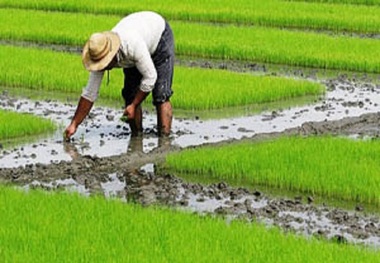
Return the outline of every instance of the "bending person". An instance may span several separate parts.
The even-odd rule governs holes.
[[[90,38],[85,45],[82,54],[82,61],[85,67],[90,73],[88,82],[82,93],[72,120],[64,132],[67,140],[76,132],[77,128],[88,114],[97,98],[105,71],[115,68],[122,68],[124,73],[124,86],[121,92],[125,102],[124,114],[130,127],[132,136],[138,136],[142,131],[142,113],[141,104],[152,91],[153,103],[156,107],[158,132],[159,136],[170,134],[172,119],[172,107],[169,99],[173,95],[172,86],[174,63],[174,41],[172,31],[169,25],[161,15],[148,11],[143,11],[130,14],[124,18],[110,31],[101,32],[92,34]]]

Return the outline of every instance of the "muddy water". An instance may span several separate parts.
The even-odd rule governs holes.
[[[0,167],[15,167],[26,164],[55,162],[63,160],[68,161],[77,155],[94,155],[101,157],[116,155],[125,153],[129,150],[139,150],[146,153],[160,146],[160,142],[155,134],[156,117],[153,112],[146,112],[144,119],[145,132],[142,141],[130,141],[130,132],[127,126],[119,120],[123,110],[117,110],[110,108],[97,107],[92,110],[91,114],[79,128],[72,143],[68,145],[62,143],[62,131],[69,122],[71,117],[74,113],[76,105],[72,104],[63,104],[56,101],[43,101],[35,102],[25,99],[15,99],[3,93],[0,97],[0,108],[23,112],[30,112],[54,120],[62,126],[53,136],[31,144],[24,145],[20,148],[7,150],[0,153]],[[359,83],[345,79],[322,81],[327,88],[327,93],[318,100],[308,105],[270,111],[248,116],[214,120],[188,119],[174,118],[171,139],[171,144],[181,148],[208,143],[217,143],[223,141],[253,136],[257,134],[273,132],[280,132],[290,128],[298,127],[304,123],[310,121],[338,120],[344,117],[358,116],[365,113],[373,113],[380,110],[380,87],[375,84],[367,83]]]
[[[342,209],[313,205],[313,200],[310,196],[306,198],[299,196],[292,199],[280,198],[272,198],[257,190],[250,190],[242,188],[231,187],[223,182],[207,185],[196,183],[189,183],[172,175],[155,175],[154,166],[151,162],[134,171],[87,175],[83,174],[75,176],[75,178],[57,179],[50,178],[47,182],[35,178],[31,183],[22,183],[24,189],[41,188],[49,190],[60,189],[65,189],[88,195],[95,193],[102,193],[107,197],[115,197],[128,202],[132,201],[146,205],[157,204],[173,206],[181,209],[188,210],[203,214],[217,214],[225,217],[227,221],[235,219],[245,220],[249,222],[256,221],[269,226],[277,226],[289,231],[305,235],[328,239],[333,239],[339,242],[360,244],[380,248],[380,221],[377,216],[360,212],[363,208],[358,206],[355,211],[346,211]],[[18,176],[13,174],[14,179]]]
[[[22,146],[6,148],[0,151],[0,177],[2,181],[14,183],[26,189],[40,187],[47,189],[67,189],[87,195],[102,193],[107,197],[116,196],[126,201],[134,200],[145,205],[156,203],[171,205],[203,213],[222,214],[228,219],[239,218],[250,221],[259,221],[269,225],[277,225],[288,231],[337,240],[339,242],[350,242],[380,247],[380,226],[379,215],[367,213],[365,207],[357,206],[347,210],[313,204],[313,197],[275,198],[267,196],[263,192],[227,186],[224,182],[207,185],[190,183],[171,175],[155,174],[155,163],[162,162],[167,152],[176,151],[186,147],[211,143],[223,143],[230,140],[247,138],[257,140],[289,134],[322,134],[331,133],[359,137],[378,137],[380,132],[380,87],[374,84],[341,78],[322,82],[327,87],[327,93],[313,103],[301,106],[281,109],[241,117],[213,120],[175,118],[173,124],[173,134],[169,140],[161,141],[155,134],[155,114],[147,112],[144,119],[144,135],[142,139],[131,140],[129,130],[119,119],[123,111],[112,108],[96,107],[78,130],[71,143],[62,143],[62,129],[69,123],[77,105],[44,100],[36,102],[26,99],[10,97],[4,90],[0,96],[0,108],[23,112],[29,112],[52,119],[63,127],[51,136]]]

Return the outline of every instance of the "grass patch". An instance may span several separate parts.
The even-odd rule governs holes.
[[[203,147],[185,150],[176,154],[167,155],[166,165],[172,170],[184,173],[188,173],[214,177],[225,180],[236,182],[242,181],[289,190],[295,190],[331,198],[337,198],[343,200],[356,201],[380,205],[380,161],[379,163],[380,140],[366,141],[357,141],[345,138],[331,137],[310,137],[306,138],[296,137],[284,137],[273,141],[253,142],[241,142],[222,147]]]
[[[256,27],[206,25],[182,22],[171,22],[176,40],[176,54],[195,57],[250,61],[327,69],[336,69],[372,73],[380,73],[380,57],[372,55],[377,53],[380,48],[380,42],[375,39],[365,39],[343,36],[333,36],[308,32],[290,31],[270,28]],[[108,16],[65,13],[57,13],[38,11],[29,11],[13,9],[0,9],[0,21],[4,26],[0,33],[0,38],[6,40],[22,40],[40,43],[72,45],[82,46],[92,32],[108,30],[121,18],[117,16]]]
[[[0,140],[5,140],[20,137],[35,135],[53,131],[55,130],[56,126],[51,120],[44,119],[30,114],[23,113],[23,114],[10,111],[2,110],[0,108]]]
[[[175,94],[172,100],[174,108],[189,110],[204,110],[238,106],[277,101],[308,95],[314,95],[324,93],[323,85],[311,82],[271,76],[255,76],[248,74],[236,73],[220,70],[212,70],[189,68],[178,66],[175,70],[173,87]],[[71,93],[75,92],[80,95],[82,87],[86,85],[89,73],[82,66],[80,56],[61,52],[8,46],[0,46],[0,56],[10,56],[14,59],[9,61],[1,60],[0,65],[3,69],[0,73],[0,84],[7,86],[18,86],[46,91],[57,90]],[[113,69],[110,74],[111,81],[108,87],[103,80],[101,91],[101,97],[112,99],[121,99],[121,86],[123,82],[123,74],[121,69]],[[29,66],[23,68],[25,64]]]
[[[235,221],[228,224],[222,219],[200,216],[183,212],[176,212],[168,209],[151,207],[147,208],[114,200],[106,200],[100,196],[87,198],[77,195],[62,193],[50,193],[35,191],[27,193],[6,187],[0,185],[0,258],[2,262],[162,262],[246,262],[254,260],[256,262],[348,262],[376,262],[380,253],[370,249],[320,241],[312,238],[308,240],[292,234],[284,234],[276,228],[269,228],[256,224],[251,224]]]
[[[225,1],[214,0],[204,1],[195,0],[181,1],[156,1],[150,0],[142,2],[137,0],[131,0],[126,3],[122,0],[113,0],[105,2],[100,0],[84,0],[80,1],[70,0],[58,0],[54,1],[46,0],[24,0],[20,1],[6,0],[0,0],[0,7],[36,9],[54,11],[77,12],[123,16],[132,12],[149,9],[160,13],[171,20],[214,22],[249,24],[277,27],[282,27],[342,31],[372,33],[380,32],[380,9],[378,0],[347,0],[341,1],[334,0],[335,5],[325,4],[319,2],[334,2],[326,0],[315,3],[310,3],[275,0],[247,0]],[[361,3],[372,4],[372,6],[351,6],[344,3]]]

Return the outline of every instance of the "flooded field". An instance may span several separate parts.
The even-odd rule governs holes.
[[[316,122],[338,120],[349,117],[356,117],[366,113],[375,113],[379,111],[380,97],[380,87],[376,84],[343,79],[321,81],[327,88],[327,94],[306,105],[276,109],[263,112],[259,114],[244,112],[244,116],[204,120],[195,115],[188,118],[181,118],[174,116],[172,131],[169,144],[182,148],[209,143],[216,143],[228,140],[247,138],[263,133],[280,132],[293,128],[298,127],[307,122]],[[62,143],[62,128],[58,130],[56,134],[42,140],[13,149],[8,149],[0,153],[0,167],[16,167],[21,165],[37,163],[49,163],[63,160],[68,161],[77,154],[103,157],[127,153],[129,148],[147,153],[160,145],[160,141],[155,134],[156,117],[154,112],[146,112],[144,119],[144,135],[141,141],[130,143],[130,133],[126,125],[120,121],[122,109],[95,107],[91,112],[90,116],[79,128],[73,142],[67,145]],[[2,91],[0,108],[23,112],[28,112],[54,120],[64,127],[68,124],[76,108],[76,103],[62,103],[52,100],[33,101],[9,96],[6,91]],[[361,133],[359,126],[356,132],[351,130],[352,134]],[[376,134],[376,124],[373,130]]]
[[[54,100],[32,100],[10,95],[6,88],[1,88],[0,108],[21,112],[28,112],[54,120],[61,126],[56,133],[44,138],[38,139],[31,143],[23,143],[14,147],[5,143],[1,145],[0,158],[0,175],[3,181],[18,185],[23,188],[67,189],[87,195],[96,193],[119,198],[126,201],[131,200],[147,205],[156,203],[188,209],[201,213],[223,214],[229,219],[240,218],[248,220],[257,220],[269,225],[277,225],[288,231],[334,239],[340,242],[350,242],[380,247],[380,223],[378,209],[370,210],[360,204],[352,204],[350,208],[345,208],[328,205],[316,201],[313,196],[274,196],[261,190],[229,186],[224,182],[217,182],[208,184],[191,182],[156,170],[156,164],[163,161],[167,153],[188,147],[206,144],[221,144],[234,140],[259,140],[283,135],[300,134],[304,135],[319,134],[339,134],[355,138],[378,137],[380,133],[380,117],[379,113],[380,95],[380,86],[373,82],[342,77],[318,80],[326,86],[327,93],[309,103],[292,107],[282,107],[258,113],[246,111],[233,117],[208,119],[197,116],[181,117],[175,114],[171,137],[164,140],[157,137],[155,127],[156,121],[155,112],[146,112],[144,120],[144,134],[142,138],[130,139],[130,132],[124,123],[119,120],[123,110],[109,107],[95,106],[70,143],[63,143],[62,132],[75,112],[76,102],[64,103]]]

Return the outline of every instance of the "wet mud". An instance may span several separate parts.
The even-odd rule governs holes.
[[[224,145],[239,140],[261,140],[293,135],[305,136],[330,134],[360,138],[378,138],[380,134],[380,87],[376,83],[341,77],[327,80],[316,80],[326,85],[327,93],[311,104],[267,111],[257,114],[250,114],[226,119],[204,120],[197,118],[176,118],[173,122],[173,135],[166,139],[157,138],[155,128],[155,115],[151,112],[145,112],[144,123],[145,129],[142,138],[131,139],[129,129],[118,120],[122,113],[121,109],[98,107],[94,108],[71,142],[65,143],[61,139],[62,129],[47,138],[12,148],[5,148],[1,143],[0,150],[0,182],[16,185],[24,189],[39,188],[50,190],[66,189],[79,192],[85,195],[99,194],[145,205],[160,204],[204,214],[223,216],[228,220],[238,219],[278,226],[287,231],[329,239],[344,243],[348,242],[380,248],[380,217],[378,212],[367,212],[366,207],[359,204],[347,209],[315,203],[313,196],[281,197],[271,196],[263,191],[231,186],[224,182],[205,184],[190,182],[175,175],[166,173],[157,168],[164,162],[166,154],[187,148],[208,144]],[[0,98],[0,108],[23,112],[27,112],[53,119],[66,127],[77,105],[48,100],[35,102],[24,98],[13,98],[3,89]]]

